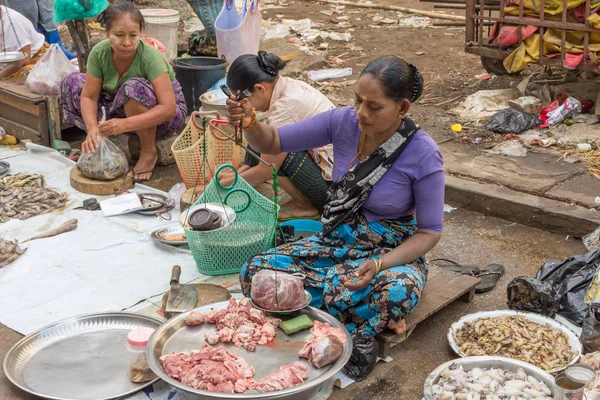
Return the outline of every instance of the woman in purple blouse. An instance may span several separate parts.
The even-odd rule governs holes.
[[[322,217],[323,233],[275,248],[251,258],[242,268],[240,279],[245,295],[250,296],[252,276],[262,268],[305,274],[305,287],[313,296],[312,306],[325,307],[329,313],[342,321],[353,336],[354,352],[360,352],[358,343],[377,344],[373,337],[385,328],[401,333],[407,328],[402,318],[414,310],[427,280],[428,269],[423,256],[439,242],[443,226],[444,180],[442,157],[434,140],[406,116],[412,103],[420,97],[423,87],[423,78],[416,68],[394,55],[373,60],[362,72],[355,90],[355,106],[335,109],[298,123],[276,128],[257,122],[250,101],[227,101],[230,124],[243,127],[248,142],[261,153],[270,154],[298,151],[333,144],[334,154],[333,182]],[[374,368],[374,359],[366,370],[351,362],[360,355],[355,353],[345,371],[355,377],[362,378]]]

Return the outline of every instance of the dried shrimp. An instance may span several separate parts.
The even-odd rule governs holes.
[[[464,356],[501,356],[516,359],[533,364],[547,371],[553,370],[564,367],[571,362],[576,355],[569,343],[569,339],[566,333],[547,324],[543,325],[529,320],[521,316],[500,316],[502,317],[481,318],[473,322],[467,322],[459,330],[454,333],[454,338],[460,349],[460,354]]]
[[[13,262],[22,255],[25,251],[20,248],[17,241],[8,241],[0,238],[0,268],[8,265]]]

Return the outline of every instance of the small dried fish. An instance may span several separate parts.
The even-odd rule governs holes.
[[[34,240],[51,237],[59,235],[63,233],[69,232],[77,229],[77,225],[78,221],[77,219],[70,219],[61,225],[57,227],[46,232],[23,241],[23,243]]]
[[[569,343],[569,339],[566,333],[547,324],[542,325],[531,321],[521,316],[500,316],[502,317],[481,318],[471,323],[467,322],[454,334],[454,338],[460,349],[461,356],[502,356],[520,360],[537,366],[547,371],[563,367],[573,360],[576,355]]]
[[[26,251],[22,249],[18,246],[18,241],[8,241],[0,238],[0,268],[8,265],[15,261],[19,257]]]
[[[7,222],[12,218],[18,218],[22,220],[41,214],[49,212],[65,205],[68,199],[68,195],[62,192],[57,189],[45,186],[45,181],[43,176],[39,174],[28,175],[20,173],[15,175],[7,175],[0,179],[0,222]]]
[[[441,378],[432,387],[435,400],[448,400],[452,399],[461,400],[490,399],[507,399],[522,400],[526,399],[553,400],[552,391],[546,384],[529,375],[521,368],[515,372],[498,368],[483,369],[475,367],[466,373],[461,365],[453,364],[441,373]]]

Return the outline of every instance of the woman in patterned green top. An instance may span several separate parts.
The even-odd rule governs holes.
[[[155,141],[156,137],[172,134],[184,125],[187,113],[187,109],[181,88],[169,63],[157,49],[139,39],[144,25],[144,20],[139,10],[130,1],[122,1],[109,6],[104,13],[103,20],[108,38],[95,46],[90,53],[87,65],[87,74],[73,73],[62,82],[61,104],[65,122],[73,124],[87,131],[87,136],[82,146],[82,152],[94,152],[98,145],[98,136],[118,135],[125,133],[135,133],[139,138],[141,146],[140,158],[129,175],[138,183],[150,179],[157,160]],[[107,110],[107,121],[99,123],[102,106]]]

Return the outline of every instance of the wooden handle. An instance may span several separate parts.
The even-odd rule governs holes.
[[[172,270],[171,280],[170,281],[170,285],[177,284],[179,283],[179,281],[181,273],[181,268],[179,265],[175,265]]]

